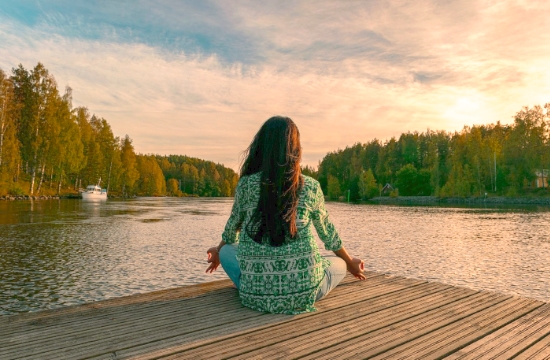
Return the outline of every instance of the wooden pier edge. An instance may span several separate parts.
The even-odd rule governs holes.
[[[370,272],[366,281],[358,281],[348,277],[324,299],[316,304],[318,311],[294,316],[256,312],[242,306],[229,279],[113,299],[57,309],[0,317],[0,359],[158,359],[162,358],[203,359],[233,358],[248,359],[349,359],[353,358],[392,359],[400,358],[451,359],[550,359],[550,304],[527,298],[457,287],[439,283]]]

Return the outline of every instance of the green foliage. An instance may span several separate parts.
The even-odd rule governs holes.
[[[426,169],[417,170],[412,164],[407,164],[400,169],[396,174],[397,178],[396,185],[399,190],[399,193],[403,196],[427,196],[431,194],[431,172]]]
[[[344,149],[328,153],[319,164],[318,179],[324,191],[330,194],[329,181],[331,176],[337,179],[341,189],[350,190],[352,194],[355,185],[358,189],[357,196],[362,198],[361,187],[363,169],[372,169],[374,177],[379,184],[389,183],[399,188],[400,195],[472,196],[484,196],[485,192],[500,195],[516,196],[533,193],[536,170],[550,169],[550,103],[543,107],[524,108],[515,115],[513,125],[491,124],[466,127],[461,132],[429,131],[402,134],[399,138],[392,138],[383,143],[375,139],[365,144],[358,143]],[[336,193],[333,186],[332,193]]]
[[[20,196],[25,195],[25,192],[19,185],[15,184],[8,189],[8,194],[12,196]]]
[[[318,179],[318,172],[312,167],[306,165],[306,166],[301,168],[301,171],[303,175],[309,176],[315,179]]]
[[[374,177],[373,173],[371,169],[362,173],[359,179],[359,194],[361,199],[369,199],[379,195],[379,187]]]
[[[139,155],[137,158],[137,169],[140,176],[136,185],[136,194],[148,196],[164,196],[166,193],[166,181],[159,165],[154,156],[147,156]]]
[[[110,125],[105,119],[89,113],[85,107],[72,108],[72,89],[66,88],[65,94],[60,94],[54,78],[42,64],[38,63],[32,70],[28,71],[21,65],[14,69],[10,78],[0,68],[0,193],[32,194],[60,192],[69,189],[75,192],[81,187],[101,182],[102,187],[107,187],[110,193],[117,193],[127,196],[139,194],[161,196],[168,192],[165,186],[169,185],[169,194],[173,196],[193,195],[200,196],[233,196],[238,180],[234,171],[212,162],[183,156],[162,157],[136,154],[130,138],[127,134],[123,139],[114,136]],[[181,189],[174,189],[174,181],[182,184]],[[27,191],[20,191],[22,183],[27,187]]]
[[[340,183],[338,179],[334,176],[330,175],[328,177],[328,197],[332,199],[338,199],[342,192],[341,191]]]
[[[441,196],[452,197],[468,197],[472,195],[473,183],[473,177],[472,172],[467,164],[465,165],[455,164],[452,169],[447,182],[441,190]]]
[[[399,190],[401,195],[406,196],[410,196],[415,195],[417,184],[418,170],[411,164],[407,164],[400,169],[396,174],[397,180],[395,184]]]
[[[121,143],[121,184],[121,191],[124,197],[128,194],[134,186],[135,182],[140,178],[140,174],[137,167],[137,157],[134,150],[131,140],[127,134]]]
[[[14,84],[12,80],[8,78],[4,72],[0,68],[0,182],[7,181],[16,173],[18,164],[20,163],[20,145],[17,136],[17,125],[18,127],[17,115],[18,111],[15,99]]]
[[[2,194],[13,186],[25,186],[27,194],[53,193],[97,183],[101,178],[101,185],[113,192],[128,196],[138,194],[179,196],[169,179],[176,179],[181,195],[202,196],[233,196],[239,177],[233,170],[212,162],[180,155],[160,156],[136,154],[129,135],[123,138],[115,137],[107,120],[89,113],[85,107],[72,108],[71,88],[61,94],[54,78],[42,64],[38,63],[32,70],[27,70],[21,65],[13,69],[10,77],[0,69],[0,181]],[[327,154],[316,169],[305,166],[302,173],[317,178],[328,197],[335,199],[348,193],[353,200],[375,196],[374,188],[388,183],[399,187],[401,195],[479,196],[485,193],[513,196],[533,193],[536,170],[550,169],[550,104],[520,109],[511,125],[494,124],[466,127],[460,132],[448,133],[444,131],[408,132],[383,142],[375,139],[363,144],[359,143]]]
[[[238,175],[231,169],[227,168],[220,164],[186,156],[178,155],[161,156],[157,155],[156,159],[167,180],[170,179],[176,179],[181,185],[181,190],[183,195],[194,195],[203,196],[226,197],[233,196],[238,180]]]
[[[179,186],[179,182],[175,179],[171,178],[173,179],[168,179],[167,183],[166,184],[166,190],[168,195],[175,196],[181,196],[184,194],[180,191]]]

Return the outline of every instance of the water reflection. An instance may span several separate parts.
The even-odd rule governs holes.
[[[503,209],[467,208],[364,206],[351,210],[349,205],[333,204],[332,213],[343,238],[352,240],[354,253],[363,255],[371,269],[411,277],[432,280],[479,289],[491,290],[531,297],[550,302],[550,290],[546,284],[550,274],[550,231],[547,226],[549,213],[547,208],[535,210],[529,207]]]
[[[140,199],[132,201],[109,201],[105,203],[84,202],[77,200],[64,200],[33,202],[0,202],[0,209],[0,313],[6,314],[81,303],[96,300],[223,278],[222,272],[214,276],[204,275],[204,247],[217,242],[231,205],[231,199],[210,202],[182,199]]]
[[[142,198],[128,201],[84,202],[77,200],[24,201],[0,202],[0,314],[7,314],[62,306],[224,278],[222,271],[213,276],[204,274],[206,248],[217,243],[231,209],[232,199],[194,199]],[[550,231],[548,227],[548,207],[501,208],[431,207],[356,205],[328,203],[329,211],[349,251],[364,258],[369,269],[393,274],[439,281],[479,289],[492,290],[550,301],[547,280],[550,276]]]

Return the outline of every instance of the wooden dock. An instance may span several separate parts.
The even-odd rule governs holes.
[[[476,291],[437,283],[369,273],[367,281],[361,282],[348,278],[325,299],[317,303],[318,312],[293,316],[261,313],[244,308],[239,301],[237,292],[227,280],[108,300],[85,305],[12,316],[0,317],[0,359],[155,359],[159,358],[208,359],[230,358],[245,359],[267,358],[341,359],[354,358],[395,359],[399,358],[498,359],[550,359],[550,303],[484,291]]]

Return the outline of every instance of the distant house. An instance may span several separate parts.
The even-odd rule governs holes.
[[[534,186],[537,188],[548,188],[548,181],[549,169],[539,169],[535,171],[536,178],[534,181]]]
[[[381,193],[383,194],[387,194],[394,190],[394,189],[391,184],[388,183],[382,188]]]

